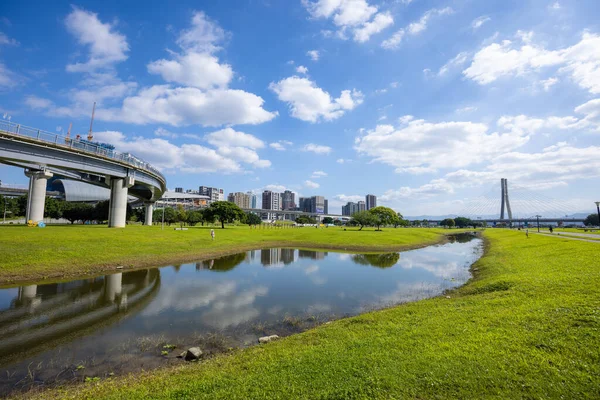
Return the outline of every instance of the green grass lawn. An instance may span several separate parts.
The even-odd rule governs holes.
[[[208,258],[229,253],[267,247],[285,246],[311,248],[322,248],[355,251],[394,251],[426,245],[439,241],[442,233],[453,233],[457,230],[385,228],[381,233],[369,228],[359,232],[355,227],[345,231],[341,228],[289,228],[251,229],[247,226],[228,227],[222,230],[215,227],[216,241],[211,240],[209,227],[191,227],[186,231],[175,231],[173,226],[161,230],[160,226],[151,227],[136,225],[121,229],[110,229],[104,226],[65,225],[42,228],[30,228],[23,226],[0,226],[0,284],[46,279],[69,278],[114,269],[118,266],[131,267],[159,266]]]
[[[214,399],[293,399],[416,398],[420,399],[473,398],[547,398],[590,399],[600,397],[600,291],[599,243],[564,241],[538,234],[526,239],[522,232],[488,229],[486,254],[474,266],[475,278],[449,295],[399,306],[337,321],[276,342],[237,351],[198,363],[118,378],[112,378],[40,393],[38,398],[175,399],[201,398]]]

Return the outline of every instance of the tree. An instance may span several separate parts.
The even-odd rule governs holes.
[[[449,218],[442,220],[440,223],[441,226],[445,226],[451,228],[455,226],[455,222],[454,219]]]
[[[212,203],[208,208],[207,213],[217,219],[221,222],[222,229],[224,229],[224,225],[227,221],[227,223],[231,223],[237,220],[243,220],[245,216],[244,212],[235,204],[230,202],[224,201],[218,201]]]
[[[105,200],[97,203],[94,207],[93,218],[96,222],[101,223],[108,220],[109,210],[110,204],[109,200]]]
[[[315,219],[305,215],[301,215],[297,217],[296,216],[295,222],[298,224],[316,224],[317,221]]]
[[[177,204],[177,209],[175,215],[176,221],[180,223],[180,227],[183,227],[184,223],[187,222],[188,217],[188,213],[187,212],[184,208],[182,204]]]
[[[56,199],[52,197],[46,197],[45,205],[44,216],[49,218],[58,219],[62,218],[63,214],[64,202]]]
[[[465,217],[458,217],[454,219],[456,227],[461,228],[465,228],[469,226],[474,226],[474,222],[470,219]]]
[[[164,209],[164,220],[170,227],[171,223],[173,223],[177,221],[176,211],[172,208],[171,207],[167,207],[165,208]]]
[[[371,208],[368,212],[373,216],[373,220],[375,225],[377,226],[377,230],[380,230],[381,225],[382,226],[395,224],[399,219],[399,215],[395,211],[390,208],[382,206]]]
[[[187,221],[190,226],[194,226],[198,223],[204,221],[204,217],[202,212],[197,210],[195,211],[189,211]]]
[[[588,215],[585,219],[583,223],[587,226],[596,226],[600,225],[598,216],[596,213]]]
[[[256,214],[251,212],[247,212],[246,215],[245,220],[246,224],[251,225],[260,225],[262,222],[261,218]]]
[[[69,221],[70,221],[72,225],[75,221],[80,221],[84,222],[92,220],[94,215],[94,208],[92,205],[85,203],[65,203],[65,207],[63,211],[63,217]]]
[[[322,222],[325,224],[332,224],[334,223],[334,219],[331,217],[325,217]]]
[[[364,226],[367,226],[375,224],[374,216],[368,211],[358,211],[352,215],[352,218],[350,222],[360,226],[360,230],[362,230]]]
[[[380,268],[388,268],[393,266],[397,264],[400,258],[400,253],[385,253],[383,254],[361,254],[353,255],[351,259],[354,262],[361,265],[369,265],[374,266]]]

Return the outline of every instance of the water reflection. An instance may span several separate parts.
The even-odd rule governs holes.
[[[0,290],[0,368],[9,371],[5,377],[0,376],[0,396],[8,392],[15,384],[28,376],[30,364],[43,366],[36,374],[36,379],[45,382],[70,367],[69,376],[73,376],[73,365],[89,360],[84,373],[91,375],[119,371],[126,367],[125,372],[162,365],[166,361],[160,355],[164,343],[173,343],[181,346],[197,344],[194,338],[218,333],[230,339],[233,346],[255,343],[258,336],[266,334],[286,334],[314,326],[305,321],[324,321],[335,316],[353,315],[371,309],[432,296],[463,283],[469,278],[468,267],[480,256],[481,240],[469,240],[400,253],[370,254],[344,254],[282,248],[254,250],[196,263],[108,275],[65,283],[31,285]],[[155,344],[148,348],[138,345],[149,341]]]
[[[31,285],[19,287],[16,296],[7,309],[0,310],[0,364],[4,363],[14,353],[25,350],[31,355],[59,342],[67,335],[70,340],[94,330],[111,324],[137,311],[151,300],[160,289],[160,271],[155,269],[124,273],[118,273],[90,279],[71,282],[40,285]]]
[[[397,264],[400,258],[400,253],[395,253],[373,254],[361,254],[353,255],[351,259],[357,264],[363,265],[367,265],[376,267],[381,268],[389,268]]]

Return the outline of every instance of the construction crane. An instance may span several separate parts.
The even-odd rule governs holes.
[[[93,107],[92,115],[91,119],[89,132],[87,138],[90,143],[93,139],[93,122],[95,113],[96,103],[97,102],[94,102]]]
[[[70,123],[67,134],[66,133],[65,142],[67,144],[69,144],[70,140],[70,136],[72,125],[72,123]]]

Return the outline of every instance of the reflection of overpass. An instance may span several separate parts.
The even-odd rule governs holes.
[[[158,269],[152,269],[107,275],[100,279],[97,278],[72,282],[43,285],[31,285],[19,287],[18,296],[12,300],[10,308],[0,311],[0,364],[6,364],[20,352],[25,351],[28,358],[34,353],[54,346],[63,341],[71,341],[76,337],[83,336],[95,331],[101,327],[109,325],[135,312],[146,305],[160,289],[160,274]]]
[[[127,153],[119,153],[99,144],[39,130],[0,120],[0,163],[23,168],[30,179],[27,212],[27,220],[39,221],[43,219],[47,180],[55,175],[88,183],[110,189],[109,227],[124,227],[128,194],[146,201],[146,224],[151,225],[153,203],[162,196],[166,189],[166,179],[161,173],[149,164]]]
[[[498,219],[470,219],[474,222],[485,222],[489,224],[494,224],[501,223],[509,225],[511,224],[530,223],[537,223],[538,220],[535,218],[524,218],[502,219],[496,218]],[[538,223],[583,223],[585,219],[569,218],[540,218]],[[439,224],[443,220],[428,220],[428,222],[433,223]]]

